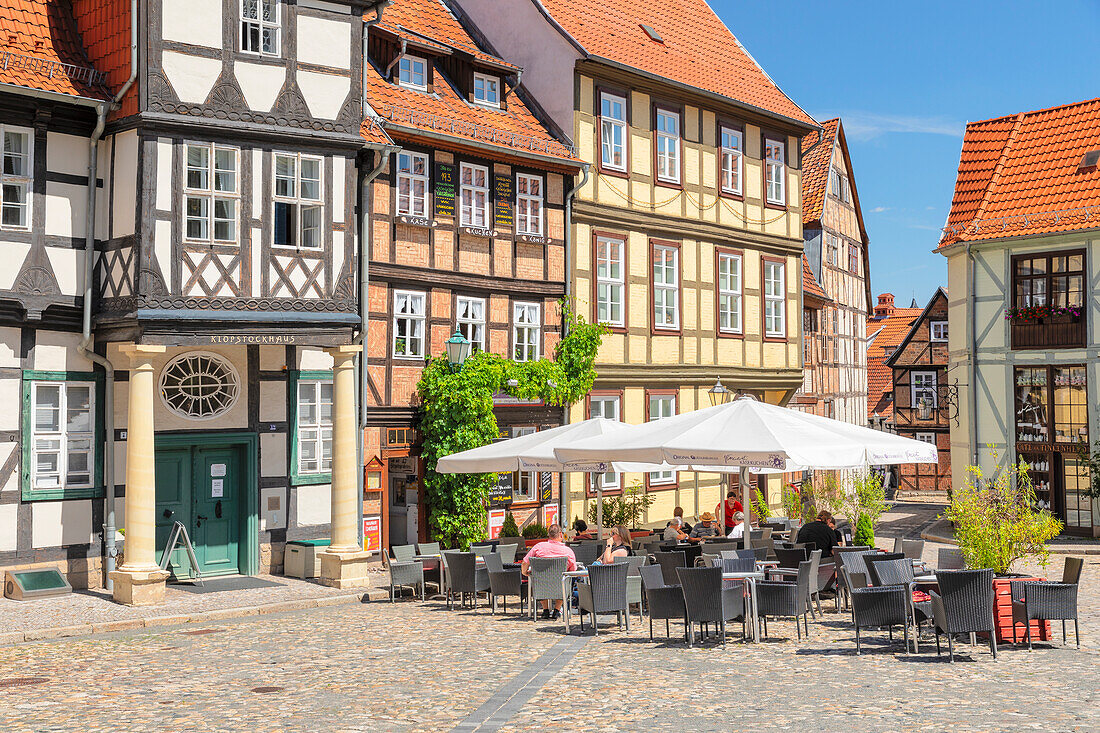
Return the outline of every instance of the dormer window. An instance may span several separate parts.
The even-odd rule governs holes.
[[[427,91],[427,63],[424,58],[407,55],[401,58],[399,65],[399,84],[404,87],[420,91]]]
[[[280,56],[280,17],[279,0],[241,0],[241,32],[240,47],[243,52],[271,56]]]
[[[474,73],[474,101],[487,106],[500,107],[499,79],[496,77],[478,73]]]

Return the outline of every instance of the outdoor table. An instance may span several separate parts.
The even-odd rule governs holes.
[[[759,621],[756,588],[756,582],[759,580],[765,580],[765,571],[756,571],[752,572],[723,572],[722,575],[723,580],[745,580],[749,588],[751,615],[751,625],[754,643],[759,641]]]
[[[577,570],[567,571],[562,575],[562,586],[563,616],[565,628],[565,633],[569,634],[569,622],[571,606],[570,592],[572,588],[572,583],[578,579],[587,578],[589,573],[586,568],[578,566]]]

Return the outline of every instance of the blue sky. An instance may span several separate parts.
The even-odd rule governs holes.
[[[1002,0],[909,3],[802,0],[709,0],[715,11],[780,87],[816,119],[843,118],[858,190],[871,245],[872,292],[892,291],[903,306],[914,296],[922,308],[938,286],[946,284],[946,260],[932,252],[949,208],[965,123],[1100,97],[1100,0],[1060,0],[1056,4]]]

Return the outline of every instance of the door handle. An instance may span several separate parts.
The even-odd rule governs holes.
[[[196,515],[196,527],[200,527],[201,525],[202,520],[204,520],[208,519],[207,517],[200,515]]]
[[[215,505],[215,518],[222,518],[222,501],[218,500]]]
[[[163,516],[166,520],[170,518],[174,515],[174,511],[166,508],[163,512]]]

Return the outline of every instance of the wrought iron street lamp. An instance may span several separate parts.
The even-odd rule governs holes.
[[[733,393],[721,383],[720,376],[714,385],[708,392],[712,406],[729,403]]]
[[[448,361],[453,369],[460,370],[471,352],[471,342],[458,331],[456,331],[453,336],[447,339],[445,343]]]

